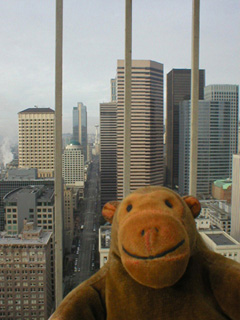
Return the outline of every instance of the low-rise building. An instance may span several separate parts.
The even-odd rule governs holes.
[[[204,241],[209,248],[215,252],[220,254],[235,261],[240,262],[240,243],[238,242],[225,232],[221,231],[205,231],[200,233]]]
[[[18,236],[8,236],[6,232],[0,234],[0,319],[4,320],[8,319],[21,320],[47,320],[51,313],[54,301],[52,293],[51,274],[51,239],[52,233],[48,232],[43,232],[41,227],[34,228],[32,223],[28,223],[24,219],[23,230]]]
[[[74,195],[73,189],[64,185],[64,245],[65,249],[69,252],[71,252],[71,248],[73,239],[74,231],[74,226],[73,207],[73,193]]]
[[[211,223],[209,218],[201,217],[197,218],[195,220],[197,230],[210,230]]]
[[[16,235],[20,233],[23,227],[23,223],[24,219],[35,223],[45,231],[53,232],[54,220],[54,192],[53,188],[40,185],[38,186],[31,186],[21,187],[9,192],[9,193],[4,196],[3,200],[5,204],[5,229],[9,235]]]
[[[212,226],[216,226],[217,227],[221,230],[226,232],[230,235],[231,227],[231,207],[226,201],[210,200],[200,200],[201,206],[202,207],[201,214],[204,214],[206,218],[209,218]]]
[[[228,179],[223,179],[225,180],[217,180],[213,182],[212,187],[212,197],[218,200],[226,200],[228,204],[229,203],[231,204],[232,186],[232,180]]]
[[[99,244],[100,262],[100,269],[107,261],[110,248],[111,236],[111,226],[109,225],[104,225],[99,228]]]
[[[232,207],[231,214],[231,219],[232,225],[231,232],[231,236],[235,239],[240,242],[240,195],[239,197],[240,191],[240,154],[234,155],[233,156],[233,164],[232,185],[232,199],[231,203]]]
[[[5,204],[3,200],[4,196],[8,193],[21,187],[28,186],[32,186],[43,185],[50,188],[54,189],[54,180],[53,178],[49,178],[45,179],[36,178],[37,173],[37,169],[25,169],[21,168],[23,169],[9,169],[7,172],[7,177],[3,179],[0,180],[0,231],[4,231],[5,230],[5,226],[4,209]]]
[[[32,185],[27,186],[18,188],[10,192],[5,196],[3,200],[5,204],[5,222],[6,220],[5,229],[9,236],[16,236],[20,233],[23,228],[23,222],[25,219],[29,221],[34,223],[34,225],[43,229],[43,231],[52,232],[51,245],[51,255],[50,259],[51,267],[51,274],[52,278],[50,284],[52,287],[52,293],[54,296],[54,255],[54,232],[55,218],[54,195],[54,191],[53,187],[48,187],[41,185],[36,186]]]

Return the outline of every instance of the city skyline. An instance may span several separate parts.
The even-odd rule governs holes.
[[[54,108],[55,13],[54,3],[43,2],[39,3],[33,3],[25,0],[20,2],[14,1],[1,3],[0,18],[2,49],[0,56],[2,74],[1,81],[0,101],[2,108],[0,136],[16,137],[17,127],[17,114],[20,110],[35,106]],[[71,132],[72,121],[71,110],[78,101],[82,101],[88,106],[89,114],[89,119],[94,115],[93,123],[98,119],[99,111],[99,103],[109,101],[110,97],[109,83],[116,73],[116,60],[124,57],[124,2],[107,2],[106,7],[96,1],[89,3],[76,3],[71,0],[64,3],[64,62],[63,111],[63,132]],[[166,74],[173,68],[191,68],[191,23],[192,1],[186,0],[182,2],[174,1],[152,2],[151,7],[146,1],[133,5],[133,59],[150,59],[164,64],[164,86],[166,90]],[[214,0],[210,2],[202,0],[200,6],[200,67],[206,70],[206,84],[239,84],[240,68],[237,59],[240,46],[240,37],[238,33],[240,23],[238,19],[240,8],[240,4],[233,0],[227,2]],[[143,27],[142,20],[147,22]],[[9,25],[9,20],[15,21]]]

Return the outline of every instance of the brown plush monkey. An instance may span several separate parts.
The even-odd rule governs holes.
[[[197,199],[190,196],[182,198],[171,190],[163,187],[144,187],[126,197],[121,203],[113,202],[106,204],[103,209],[103,214],[108,221],[113,221],[112,225],[111,244],[108,263],[88,280],[82,283],[65,298],[51,318],[51,320],[89,320],[96,319],[119,320],[142,320],[191,319],[218,320],[225,319],[240,320],[240,264],[215,253],[207,249],[196,229],[194,219],[200,213],[200,205]]]

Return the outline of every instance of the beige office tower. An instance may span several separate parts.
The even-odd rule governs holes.
[[[19,320],[47,320],[52,312],[53,304],[53,300],[51,282],[51,237],[52,233],[46,232],[42,232],[42,228],[34,228],[32,223],[28,223],[25,219],[23,230],[18,237],[11,237],[1,234],[0,241],[0,320],[10,319]]]
[[[132,60],[132,92],[131,115],[131,168],[130,185],[131,191],[143,186],[150,185],[163,185],[164,175],[163,142],[163,64],[148,60]],[[122,199],[123,195],[123,156],[124,134],[124,60],[118,60],[117,67],[117,195],[118,199]]]
[[[19,168],[38,168],[38,177],[44,178],[45,177],[53,177],[54,171],[54,155],[55,145],[54,140],[55,118],[55,114],[53,110],[49,108],[29,108],[18,113],[19,125]]]

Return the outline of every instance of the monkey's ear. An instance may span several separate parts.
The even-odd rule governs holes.
[[[201,210],[201,205],[199,201],[195,197],[191,196],[184,196],[183,199],[186,203],[190,209],[194,218],[196,218],[199,214]]]
[[[111,202],[107,202],[104,206],[102,210],[102,214],[103,216],[107,222],[112,223],[113,217],[120,203],[121,202],[115,201],[109,201]]]

